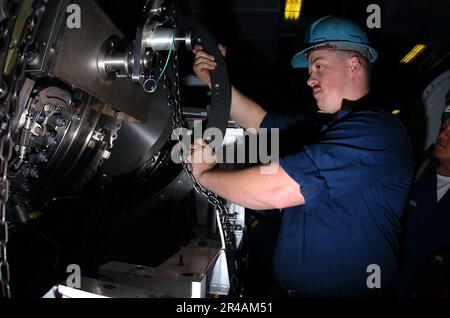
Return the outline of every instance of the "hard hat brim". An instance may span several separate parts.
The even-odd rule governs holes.
[[[347,50],[356,51],[362,54],[371,64],[375,62],[378,56],[378,54],[374,48],[369,45],[356,43],[351,43],[347,41],[326,41],[322,42],[313,44],[315,45],[310,45],[299,52],[295,54],[291,61],[292,68],[307,68],[308,66],[307,55],[309,51],[313,49],[317,49],[323,46],[325,48],[330,49],[343,50]]]

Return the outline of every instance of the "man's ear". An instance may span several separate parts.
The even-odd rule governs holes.
[[[354,75],[355,73],[360,71],[362,66],[360,58],[356,55],[353,55],[349,60],[349,66],[350,70]]]

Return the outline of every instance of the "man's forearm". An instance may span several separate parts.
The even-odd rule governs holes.
[[[216,193],[227,200],[251,209],[260,210],[277,209],[304,204],[304,199],[300,191],[300,186],[278,165],[263,165],[266,170],[270,166],[273,172],[269,174],[262,173],[261,166],[257,166],[241,170],[234,171],[214,169],[203,172],[199,177],[199,181],[203,186]]]
[[[230,114],[231,118],[237,122],[237,124],[244,128],[255,128],[259,133],[259,127],[262,121],[267,113],[260,105],[243,94],[239,91],[232,85],[232,96]]]
[[[251,168],[243,170],[234,171],[214,169],[204,172],[200,178],[199,181],[203,186],[227,200],[245,207],[256,210],[264,210],[277,208],[267,200],[261,201],[262,200],[257,198],[261,196],[263,189],[257,189],[253,183],[249,183],[251,172],[248,170],[256,168]],[[271,196],[263,196],[262,197],[268,198]]]

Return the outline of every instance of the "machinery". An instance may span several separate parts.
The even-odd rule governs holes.
[[[1,43],[0,120],[1,177],[0,186],[1,197],[0,244],[1,283],[3,296],[10,296],[10,271],[7,251],[8,233],[35,218],[58,202],[63,202],[68,209],[72,200],[89,197],[89,201],[111,210],[130,211],[134,213],[149,213],[152,209],[178,202],[195,188],[209,202],[214,206],[212,221],[218,220],[222,240],[216,249],[217,255],[228,244],[232,231],[228,224],[234,223],[222,201],[196,183],[189,171],[188,165],[174,163],[171,159],[173,147],[181,137],[173,138],[172,131],[187,125],[187,120],[182,111],[178,59],[177,55],[180,50],[191,50],[195,44],[200,43],[217,57],[219,64],[212,76],[211,106],[203,119],[207,127],[216,127],[224,133],[228,122],[230,99],[230,87],[223,59],[214,41],[195,21],[177,12],[176,1],[147,0],[142,8],[134,38],[127,38],[112,21],[97,2],[89,0],[6,0],[0,2]],[[216,255],[209,260],[216,262]]]

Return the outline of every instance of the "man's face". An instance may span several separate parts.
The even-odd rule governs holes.
[[[345,91],[349,72],[348,63],[342,58],[336,55],[336,51],[329,49],[319,49],[311,52],[308,57],[308,70],[310,75],[307,83],[313,90],[313,96],[316,100],[318,106],[323,112],[333,114],[337,112],[341,109],[343,99],[345,95]]]
[[[434,151],[434,155],[439,161],[445,165],[450,165],[450,119],[446,119],[443,123],[439,134],[436,143]]]

